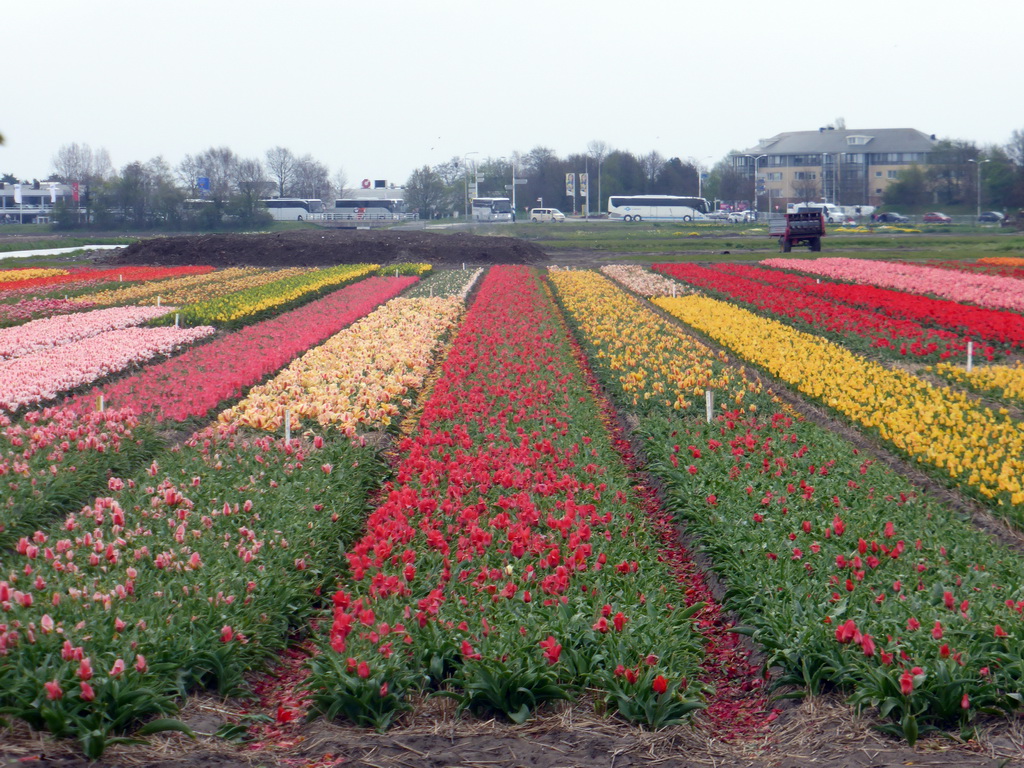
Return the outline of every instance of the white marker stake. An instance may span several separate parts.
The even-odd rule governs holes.
[[[123,275],[121,274],[119,274],[119,282],[123,282]]]
[[[672,287],[672,297],[675,298],[676,296],[676,286],[673,282]]]
[[[705,389],[706,407],[706,417],[708,424],[712,421],[714,406],[714,391],[710,389]]]
[[[466,267],[465,263],[462,263],[462,270],[465,271]]]
[[[175,326],[176,328],[180,327],[179,322],[180,313],[175,313]]]
[[[158,295],[157,300],[156,306],[159,307],[161,306],[161,296]]]
[[[291,425],[290,423],[291,419],[290,410],[286,409],[285,414],[285,439],[286,443],[290,442],[291,436]]]
[[[967,359],[966,370],[969,374],[973,369],[973,342],[968,341],[967,348]]]
[[[104,396],[100,393],[98,402],[99,410],[102,411],[104,410]]]

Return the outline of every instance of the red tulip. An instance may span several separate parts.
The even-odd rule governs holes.
[[[909,672],[904,671],[900,678],[900,684],[902,695],[910,695],[913,690],[914,684],[914,676]]]
[[[663,675],[659,675],[652,681],[652,688],[656,694],[663,694],[667,691],[668,683],[667,679]]]

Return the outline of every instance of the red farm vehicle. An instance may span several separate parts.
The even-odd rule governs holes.
[[[777,238],[782,252],[790,252],[794,246],[807,245],[811,251],[817,252],[821,250],[821,239],[825,234],[825,221],[821,208],[799,208],[795,211],[783,215],[771,216],[769,220],[769,236]]]

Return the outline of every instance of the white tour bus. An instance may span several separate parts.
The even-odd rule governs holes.
[[[274,220],[289,221],[317,220],[323,218],[323,202],[318,199],[313,200],[293,198],[274,198],[259,201],[265,205]]]
[[[608,211],[609,219],[629,222],[636,221],[677,221],[688,222],[694,220],[704,220],[710,208],[706,199],[699,197],[664,195],[634,195],[632,196],[610,196],[608,203]]]
[[[509,198],[473,198],[472,203],[472,217],[474,221],[495,222],[511,222],[513,218],[513,212]]]
[[[329,218],[339,220],[370,221],[393,221],[407,218],[406,205],[404,199],[390,198],[344,198],[335,200],[335,207]]]

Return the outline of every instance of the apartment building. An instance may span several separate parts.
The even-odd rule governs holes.
[[[936,136],[908,128],[864,129],[858,130],[829,127],[811,131],[785,132],[761,141],[752,148],[731,155],[734,168],[751,180],[751,193],[756,193],[758,210],[784,210],[787,203],[807,201],[823,201],[842,206],[880,205],[887,186],[900,177],[901,172],[913,164],[924,165],[936,142]]]

